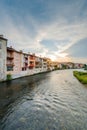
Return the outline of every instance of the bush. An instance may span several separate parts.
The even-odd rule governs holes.
[[[7,74],[7,81],[12,80],[12,75],[11,74]]]

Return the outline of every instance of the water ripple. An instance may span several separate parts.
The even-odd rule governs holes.
[[[3,130],[87,130],[87,88],[81,84],[74,78],[72,74],[72,70],[61,70],[59,71],[55,71],[50,73],[32,76],[30,77],[23,78],[21,83],[21,79],[18,79],[11,82],[7,88],[7,83],[3,83],[3,87],[0,87],[0,92],[4,93],[0,95],[0,103],[1,101],[0,110],[1,117],[0,122],[0,129]]]

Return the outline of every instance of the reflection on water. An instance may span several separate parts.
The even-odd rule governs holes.
[[[10,82],[0,84],[0,129],[3,130],[87,130],[87,87],[86,87],[81,84],[74,78],[72,74],[72,70],[60,70],[62,71],[57,71],[49,73],[42,74],[29,77],[22,78],[14,80]]]

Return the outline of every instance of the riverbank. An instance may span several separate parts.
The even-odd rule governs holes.
[[[85,72],[73,71],[73,74],[81,83],[86,84],[87,84],[87,72]]]
[[[55,71],[53,70],[47,70],[43,69],[45,70],[38,70],[40,71],[34,70],[30,71],[32,72],[28,71],[29,72],[25,71],[27,72],[22,72],[18,74],[10,74],[12,73],[7,74],[6,80],[0,81],[0,83],[5,82],[7,82],[13,80],[22,78],[27,77],[29,77],[35,75],[39,75],[44,73],[48,73],[52,71]]]

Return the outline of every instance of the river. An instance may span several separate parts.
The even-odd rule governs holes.
[[[14,80],[10,82],[8,82],[0,83],[0,130],[87,130],[87,86],[81,84],[73,75],[73,70],[57,70],[59,71],[54,71],[49,73],[45,73],[37,75],[22,78]]]

